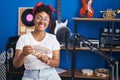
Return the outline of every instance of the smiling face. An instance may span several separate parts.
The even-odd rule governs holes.
[[[49,26],[50,18],[50,17],[46,12],[42,11],[43,12],[40,12],[36,14],[34,19],[35,29],[37,31],[41,31],[39,32],[44,31],[45,31],[48,26]]]

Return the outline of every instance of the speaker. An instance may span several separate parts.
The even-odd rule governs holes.
[[[114,29],[116,30],[108,29],[104,28],[106,29],[101,29],[100,34],[100,45],[99,43],[100,47],[104,48],[109,47],[110,47],[112,43],[112,47],[120,46],[120,29]]]
[[[117,66],[119,66],[118,71],[119,77],[120,75],[120,60],[117,61],[119,61],[119,65]]]
[[[8,39],[8,44],[6,46],[6,51],[7,55],[6,58],[7,72],[12,72],[17,73],[15,72],[23,73],[24,71],[24,64],[23,66],[19,68],[15,68],[13,65],[13,61],[15,53],[15,49],[16,43],[19,38],[19,36],[13,36]]]

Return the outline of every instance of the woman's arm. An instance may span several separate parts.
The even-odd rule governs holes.
[[[13,61],[13,66],[17,68],[21,67],[22,66],[24,62],[25,56],[22,52],[22,50],[16,50],[15,55]]]
[[[13,60],[13,66],[17,68],[22,66],[24,62],[26,56],[32,53],[34,50],[32,47],[33,46],[27,45],[25,46],[24,46],[22,50],[18,49],[16,49],[15,56]]]

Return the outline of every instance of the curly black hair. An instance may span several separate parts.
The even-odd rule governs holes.
[[[49,6],[42,4],[42,5],[36,8],[33,14],[33,16],[34,18],[36,14],[40,12],[44,12],[43,11],[47,13],[50,17],[50,19],[52,15],[52,11],[49,7]]]

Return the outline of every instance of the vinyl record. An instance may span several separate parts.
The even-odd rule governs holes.
[[[22,19],[23,24],[29,27],[32,27],[34,25],[33,20],[32,9],[27,9],[22,13],[21,17],[21,21]]]

